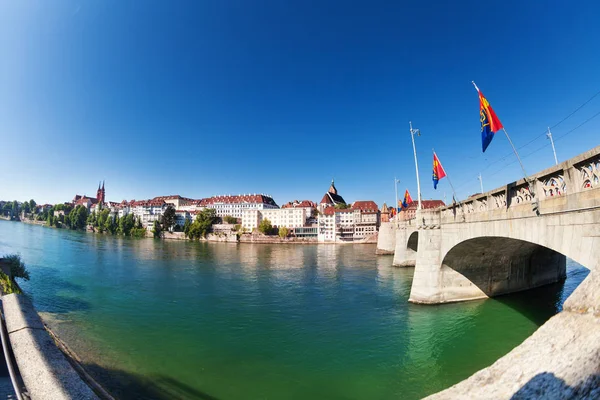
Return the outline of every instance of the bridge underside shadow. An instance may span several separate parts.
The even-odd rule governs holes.
[[[453,247],[444,257],[437,278],[437,284],[426,294],[426,298],[433,301],[419,301],[419,287],[411,292],[411,301],[418,302],[433,302],[438,303],[469,300],[496,296],[525,290],[557,282],[566,278],[566,256],[551,249],[526,241],[502,237],[478,237],[460,243]]]

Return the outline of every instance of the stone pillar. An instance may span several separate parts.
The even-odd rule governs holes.
[[[413,249],[408,248],[407,243],[408,243],[409,235],[416,230],[410,229],[406,226],[399,226],[396,231],[396,245],[395,249],[393,262],[393,266],[406,267],[414,267],[415,265],[417,254]]]
[[[439,229],[419,229],[418,250],[415,268],[409,301],[416,303],[437,303],[442,302],[440,285],[441,281],[441,230]]]
[[[382,222],[378,233],[378,237],[376,253],[378,255],[387,255],[394,254],[396,242],[396,227],[395,222]]]

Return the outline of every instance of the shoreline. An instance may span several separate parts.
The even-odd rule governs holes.
[[[347,241],[321,242],[317,240],[298,238],[294,237],[284,239],[274,236],[242,234],[238,237],[238,233],[226,234],[218,234],[210,233],[207,238],[203,238],[195,240],[183,236],[183,232],[163,232],[163,235],[158,239],[165,240],[174,240],[194,242],[208,242],[213,243],[217,242],[228,243],[267,244],[289,244],[312,245],[330,245],[377,244],[377,238],[378,234],[362,239],[353,241]],[[0,218],[1,219],[12,222],[21,222],[30,225],[34,225],[43,227],[47,227],[45,221],[36,221],[24,220],[14,221],[4,218]],[[107,234],[87,229],[81,232],[118,237],[129,237],[125,236],[112,234]],[[155,239],[151,231],[147,231],[146,236],[138,239]],[[56,229],[66,229],[64,228],[48,227]]]

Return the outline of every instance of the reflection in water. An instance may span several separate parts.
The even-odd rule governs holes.
[[[483,301],[433,306],[421,306],[407,303],[414,269],[391,267],[392,257],[375,257],[373,245],[286,245],[207,243],[122,238],[58,230],[0,221],[0,253],[20,251],[31,272],[32,280],[23,284],[45,319],[82,358],[91,372],[120,398],[216,398],[237,399],[260,398],[398,398],[409,399],[420,398],[459,381],[511,350],[561,307],[563,300],[586,275],[586,270],[571,263],[567,283]]]

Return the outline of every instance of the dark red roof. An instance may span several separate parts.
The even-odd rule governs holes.
[[[340,196],[340,195],[329,192],[327,192],[323,197],[320,203],[321,204],[338,204],[342,203],[346,204],[345,200]]]
[[[355,201],[352,205],[353,210],[354,209],[359,209],[364,212],[377,212],[378,208],[377,204],[373,201]]]
[[[316,208],[317,204],[309,200],[304,200],[300,201],[294,200],[296,201],[286,203],[286,204],[281,207],[282,208]]]

